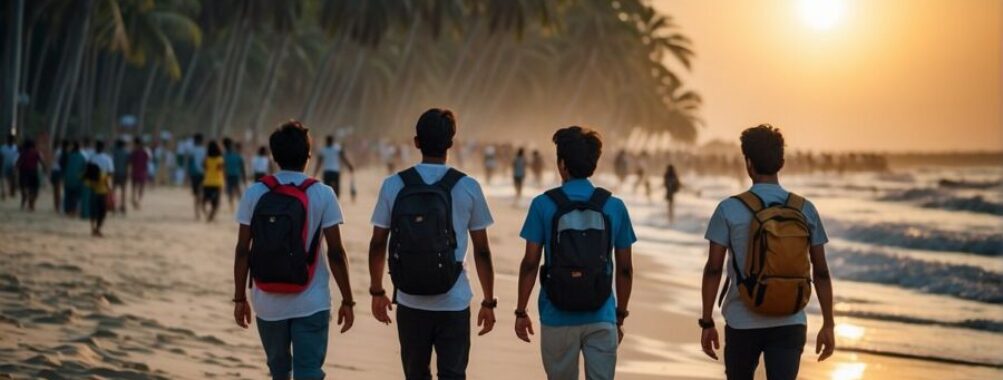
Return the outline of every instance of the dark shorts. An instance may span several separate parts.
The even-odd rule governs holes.
[[[515,186],[521,187],[523,185],[525,178],[524,176],[520,177],[521,176],[514,176],[513,179]]]
[[[39,191],[40,185],[40,179],[37,170],[22,170],[19,174],[19,181],[21,188],[30,193],[35,194]]]
[[[113,176],[113,185],[116,186],[125,186],[127,182],[128,177],[124,174],[118,175],[120,174],[117,174]]]
[[[58,170],[52,170],[49,178],[50,182],[54,187],[60,185],[62,181],[63,177],[62,171]]]
[[[218,205],[220,198],[220,188],[215,186],[207,186],[202,188],[203,202],[211,203],[213,205]]]
[[[801,355],[806,341],[806,326],[798,324],[778,327],[755,329],[735,329],[729,326],[725,327],[725,342],[724,357],[727,380],[753,380],[759,362],[761,354],[764,360],[767,378],[771,380],[795,380],[798,374]]]
[[[64,212],[69,213],[73,213],[77,212],[80,202],[83,190],[83,186],[64,186],[64,191],[63,206]]]
[[[191,174],[190,179],[191,183],[190,184],[192,193],[197,196],[201,195],[202,191],[202,183],[204,179],[204,175],[200,174]]]
[[[237,194],[240,189],[240,177],[233,175],[227,175],[225,178],[225,182],[226,190],[227,194]]]
[[[336,195],[340,195],[340,172],[336,171],[323,171],[323,183],[331,187],[334,191]]]

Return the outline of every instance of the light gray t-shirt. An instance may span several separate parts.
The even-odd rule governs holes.
[[[255,286],[252,290],[251,297],[252,306],[258,317],[266,321],[275,321],[309,316],[318,312],[330,309],[331,301],[329,281],[330,274],[323,244],[319,244],[317,262],[314,275],[305,291],[295,294],[266,293]],[[309,204],[308,217],[308,238],[305,244],[307,249],[314,238],[322,239],[319,243],[324,243],[323,236],[315,237],[318,226],[324,229],[343,223],[342,211],[332,188],[321,183],[316,183],[306,190]],[[247,189],[240,201],[236,214],[236,221],[243,225],[250,225],[255,206],[262,195],[268,192],[267,186],[257,181]],[[298,185],[308,178],[303,172],[280,171],[274,174],[279,183],[286,184],[292,183]]]
[[[432,311],[459,311],[467,309],[473,296],[468,278],[465,260],[468,241],[468,232],[483,230],[494,223],[485,198],[479,183],[469,175],[458,181],[452,191],[452,208],[454,229],[457,240],[457,247],[455,253],[456,261],[464,261],[464,269],[456,283],[447,293],[428,296],[411,295],[397,290],[397,303],[410,308]],[[393,207],[398,193],[404,186],[403,180],[395,174],[384,179],[371,221],[374,226],[389,229]],[[419,164],[415,166],[425,183],[431,184],[440,180],[450,168],[446,165],[428,164]]]
[[[753,215],[738,199],[729,198],[722,201],[717,207],[709,222],[705,238],[710,241],[728,248],[729,255],[726,259],[727,275],[730,279],[730,285],[722,306],[722,312],[728,326],[737,329],[756,329],[798,324],[807,324],[806,314],[804,310],[789,316],[777,317],[760,315],[749,310],[739,298],[732,259],[733,254],[740,268],[744,265],[749,235],[749,228]],[[809,224],[812,247],[827,243],[828,239],[817,210],[811,202],[806,200],[802,210]],[[766,205],[785,202],[790,193],[777,184],[754,184],[750,190],[761,198]]]
[[[341,154],[342,148],[340,144],[336,143],[330,146],[326,146],[320,150],[320,154],[322,157],[322,167],[325,172],[340,172],[341,168]]]

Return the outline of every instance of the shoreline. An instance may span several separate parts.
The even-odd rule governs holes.
[[[51,209],[51,193],[43,191],[35,214],[19,212],[15,201],[0,201],[0,317],[0,373],[16,378],[31,378],[53,374],[69,377],[198,378],[259,378],[267,372],[255,329],[242,330],[232,322],[232,249],[237,229],[224,199],[216,223],[194,222],[191,216],[191,198],[185,188],[160,187],[149,190],[143,209],[109,219],[104,240],[90,238],[86,221],[57,218]],[[674,260],[703,260],[703,245],[680,246],[674,239],[647,241],[634,248],[636,274],[625,338],[620,350],[617,379],[722,379],[723,365],[706,357],[699,348],[699,329],[687,306],[691,297],[699,297],[699,283],[691,283],[692,273],[679,273],[690,266],[672,264]],[[357,303],[355,327],[345,335],[331,332],[326,370],[330,377],[369,380],[400,378],[396,325],[384,326],[374,320],[369,309],[367,256],[371,207],[382,171],[370,170],[359,174],[359,200],[342,200],[346,222],[341,231],[350,259],[351,282]],[[513,333],[516,281],[524,243],[518,236],[526,209],[507,196],[486,190],[496,223],[489,229],[496,275],[495,292],[499,301],[495,330],[484,337],[473,336],[468,376],[473,379],[517,378],[544,379],[537,334],[529,345],[518,340]],[[999,368],[963,365],[870,353],[860,349],[840,350],[826,362],[816,364],[812,342],[815,334],[811,325],[800,378],[849,380],[862,378],[891,379],[899,378],[932,379],[963,375],[986,378],[1000,375]],[[535,325],[540,324],[535,302],[538,284],[528,309]],[[473,267],[468,271],[475,292],[474,307],[481,294]],[[663,252],[663,247],[682,247],[680,252]],[[646,226],[646,233],[668,233]],[[332,283],[333,302],[340,301]]]

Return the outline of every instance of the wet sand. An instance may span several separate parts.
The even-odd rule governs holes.
[[[237,229],[225,200],[216,223],[194,222],[190,194],[182,188],[157,188],[149,191],[143,209],[109,217],[103,239],[91,238],[87,222],[59,217],[51,211],[51,195],[43,190],[37,212],[29,214],[19,211],[15,200],[0,201],[0,378],[93,378],[138,379],[261,378],[268,377],[256,330],[238,328],[232,320],[232,254]],[[705,357],[699,349],[696,316],[678,312],[672,305],[677,300],[699,296],[698,284],[685,284],[672,280],[673,267],[663,252],[653,252],[642,243],[635,248],[637,276],[618,366],[618,379],[723,379],[723,365]],[[370,227],[368,222],[380,174],[368,172],[359,175],[359,200],[342,200],[346,221],[342,233],[351,261],[352,285],[357,302],[355,328],[341,336],[333,327],[325,370],[332,379],[396,379],[401,377],[396,329],[376,322],[370,314],[366,260]],[[496,223],[489,231],[495,263],[498,325],[490,335],[472,338],[469,379],[544,379],[537,340],[530,345],[517,340],[513,332],[516,279],[524,243],[517,237],[526,208],[514,206],[505,194],[489,196]],[[810,327],[801,377],[807,379],[991,378],[1001,374],[997,370],[840,351],[825,363],[814,362],[814,327]],[[534,297],[529,310],[538,326]]]

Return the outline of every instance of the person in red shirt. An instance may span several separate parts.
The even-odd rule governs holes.
[[[138,210],[144,193],[144,186],[149,176],[149,163],[151,155],[149,151],[145,146],[142,138],[137,136],[134,140],[133,145],[133,149],[129,157],[129,168],[132,184],[132,195],[131,199],[134,208]]]
[[[40,185],[39,170],[40,166],[44,171],[44,164],[33,140],[27,138],[22,145],[21,151],[15,164],[20,179],[21,201],[21,209],[27,208],[30,211],[34,211],[35,205],[38,195]]]

